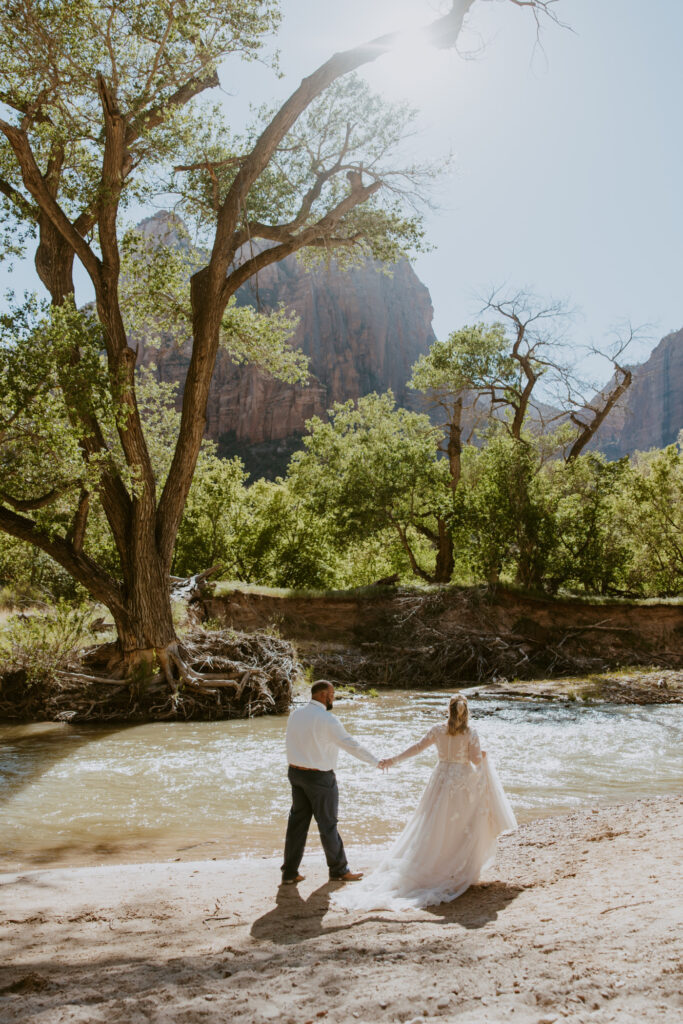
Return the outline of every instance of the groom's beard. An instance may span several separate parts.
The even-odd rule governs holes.
[[[333,701],[329,700],[328,700],[324,703],[326,703],[326,707],[329,712],[333,709]]]

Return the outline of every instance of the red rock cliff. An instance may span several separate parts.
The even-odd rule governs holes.
[[[683,329],[663,337],[645,363],[633,368],[633,381],[630,388],[599,430],[591,447],[601,450],[610,458],[617,458],[638,451],[664,447],[675,442],[683,426]]]
[[[412,365],[434,340],[431,324],[433,315],[430,295],[406,260],[392,268],[390,275],[373,263],[346,272],[334,267],[306,271],[294,256],[267,268],[238,292],[238,303],[255,305],[267,312],[282,303],[299,316],[299,326],[290,343],[308,355],[312,380],[307,387],[283,384],[254,369],[234,365],[225,353],[219,353],[209,398],[207,436],[219,442],[221,455],[240,454],[253,474],[283,472],[291,452],[298,447],[308,418],[325,413],[332,403],[391,388],[399,404],[412,405],[413,394],[405,388]],[[143,350],[141,361],[156,364],[160,380],[179,380],[181,395],[190,355],[190,346]],[[149,235],[169,234],[169,215],[162,214],[143,222],[142,229]]]

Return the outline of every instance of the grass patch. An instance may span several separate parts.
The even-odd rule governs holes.
[[[589,595],[566,592],[559,592],[555,599],[571,601],[594,606],[637,607],[660,606],[683,606],[683,595],[667,597],[631,598],[612,596]],[[553,600],[546,594],[546,600]]]
[[[526,589],[508,581],[493,588],[484,585],[440,584],[385,586],[370,585],[347,589],[281,588],[245,583],[238,581],[218,581],[213,584],[213,595],[218,598],[227,597],[237,592],[258,596],[291,599],[323,599],[331,601],[368,600],[394,596],[398,591],[403,595],[465,594],[480,598],[485,595],[494,602],[497,593],[506,593],[524,598],[529,598],[551,603],[571,602],[598,607],[611,607],[683,606],[683,595],[667,597],[633,598],[610,596],[590,595],[561,590],[556,594],[549,594],[540,590]]]
[[[489,592],[489,588],[481,585],[443,584],[418,584],[378,585],[372,584],[346,589],[282,588],[224,580],[213,583],[212,592],[214,597],[226,597],[239,592],[251,595],[280,598],[299,599],[323,599],[332,601],[365,600],[374,600],[381,597],[392,597],[399,593],[404,596],[433,596],[443,594],[464,594],[480,596]]]
[[[53,678],[55,673],[69,664],[83,645],[93,640],[90,628],[91,610],[88,606],[72,607],[67,602],[61,601],[46,613],[23,618],[15,617],[7,623],[0,637],[0,654],[10,671],[23,672],[29,687]]]
[[[346,590],[335,590],[280,588],[230,581],[218,581],[213,586],[212,592],[214,597],[226,597],[236,593],[244,593],[249,595],[278,598],[297,599],[319,599],[343,601],[351,599],[367,597],[369,599],[395,593],[395,587],[365,587]]]

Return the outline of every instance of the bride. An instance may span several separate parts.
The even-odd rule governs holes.
[[[388,768],[422,751],[431,745],[436,745],[439,759],[413,815],[381,863],[362,881],[334,896],[335,905],[351,910],[389,909],[398,910],[428,906],[455,899],[477,880],[483,867],[494,859],[498,834],[517,828],[516,819],[494,767],[481,749],[477,733],[468,724],[469,712],[466,698],[459,693],[450,700],[448,720],[431,728],[422,739],[396,756],[380,761],[379,768]]]

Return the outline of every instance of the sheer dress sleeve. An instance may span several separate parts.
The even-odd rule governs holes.
[[[468,755],[471,762],[476,765],[482,764],[482,755],[479,738],[477,732],[474,730],[470,730],[468,750]]]
[[[431,745],[436,744],[438,726],[429,730],[422,739],[405,750],[389,759],[393,765],[401,761],[416,755]]]

